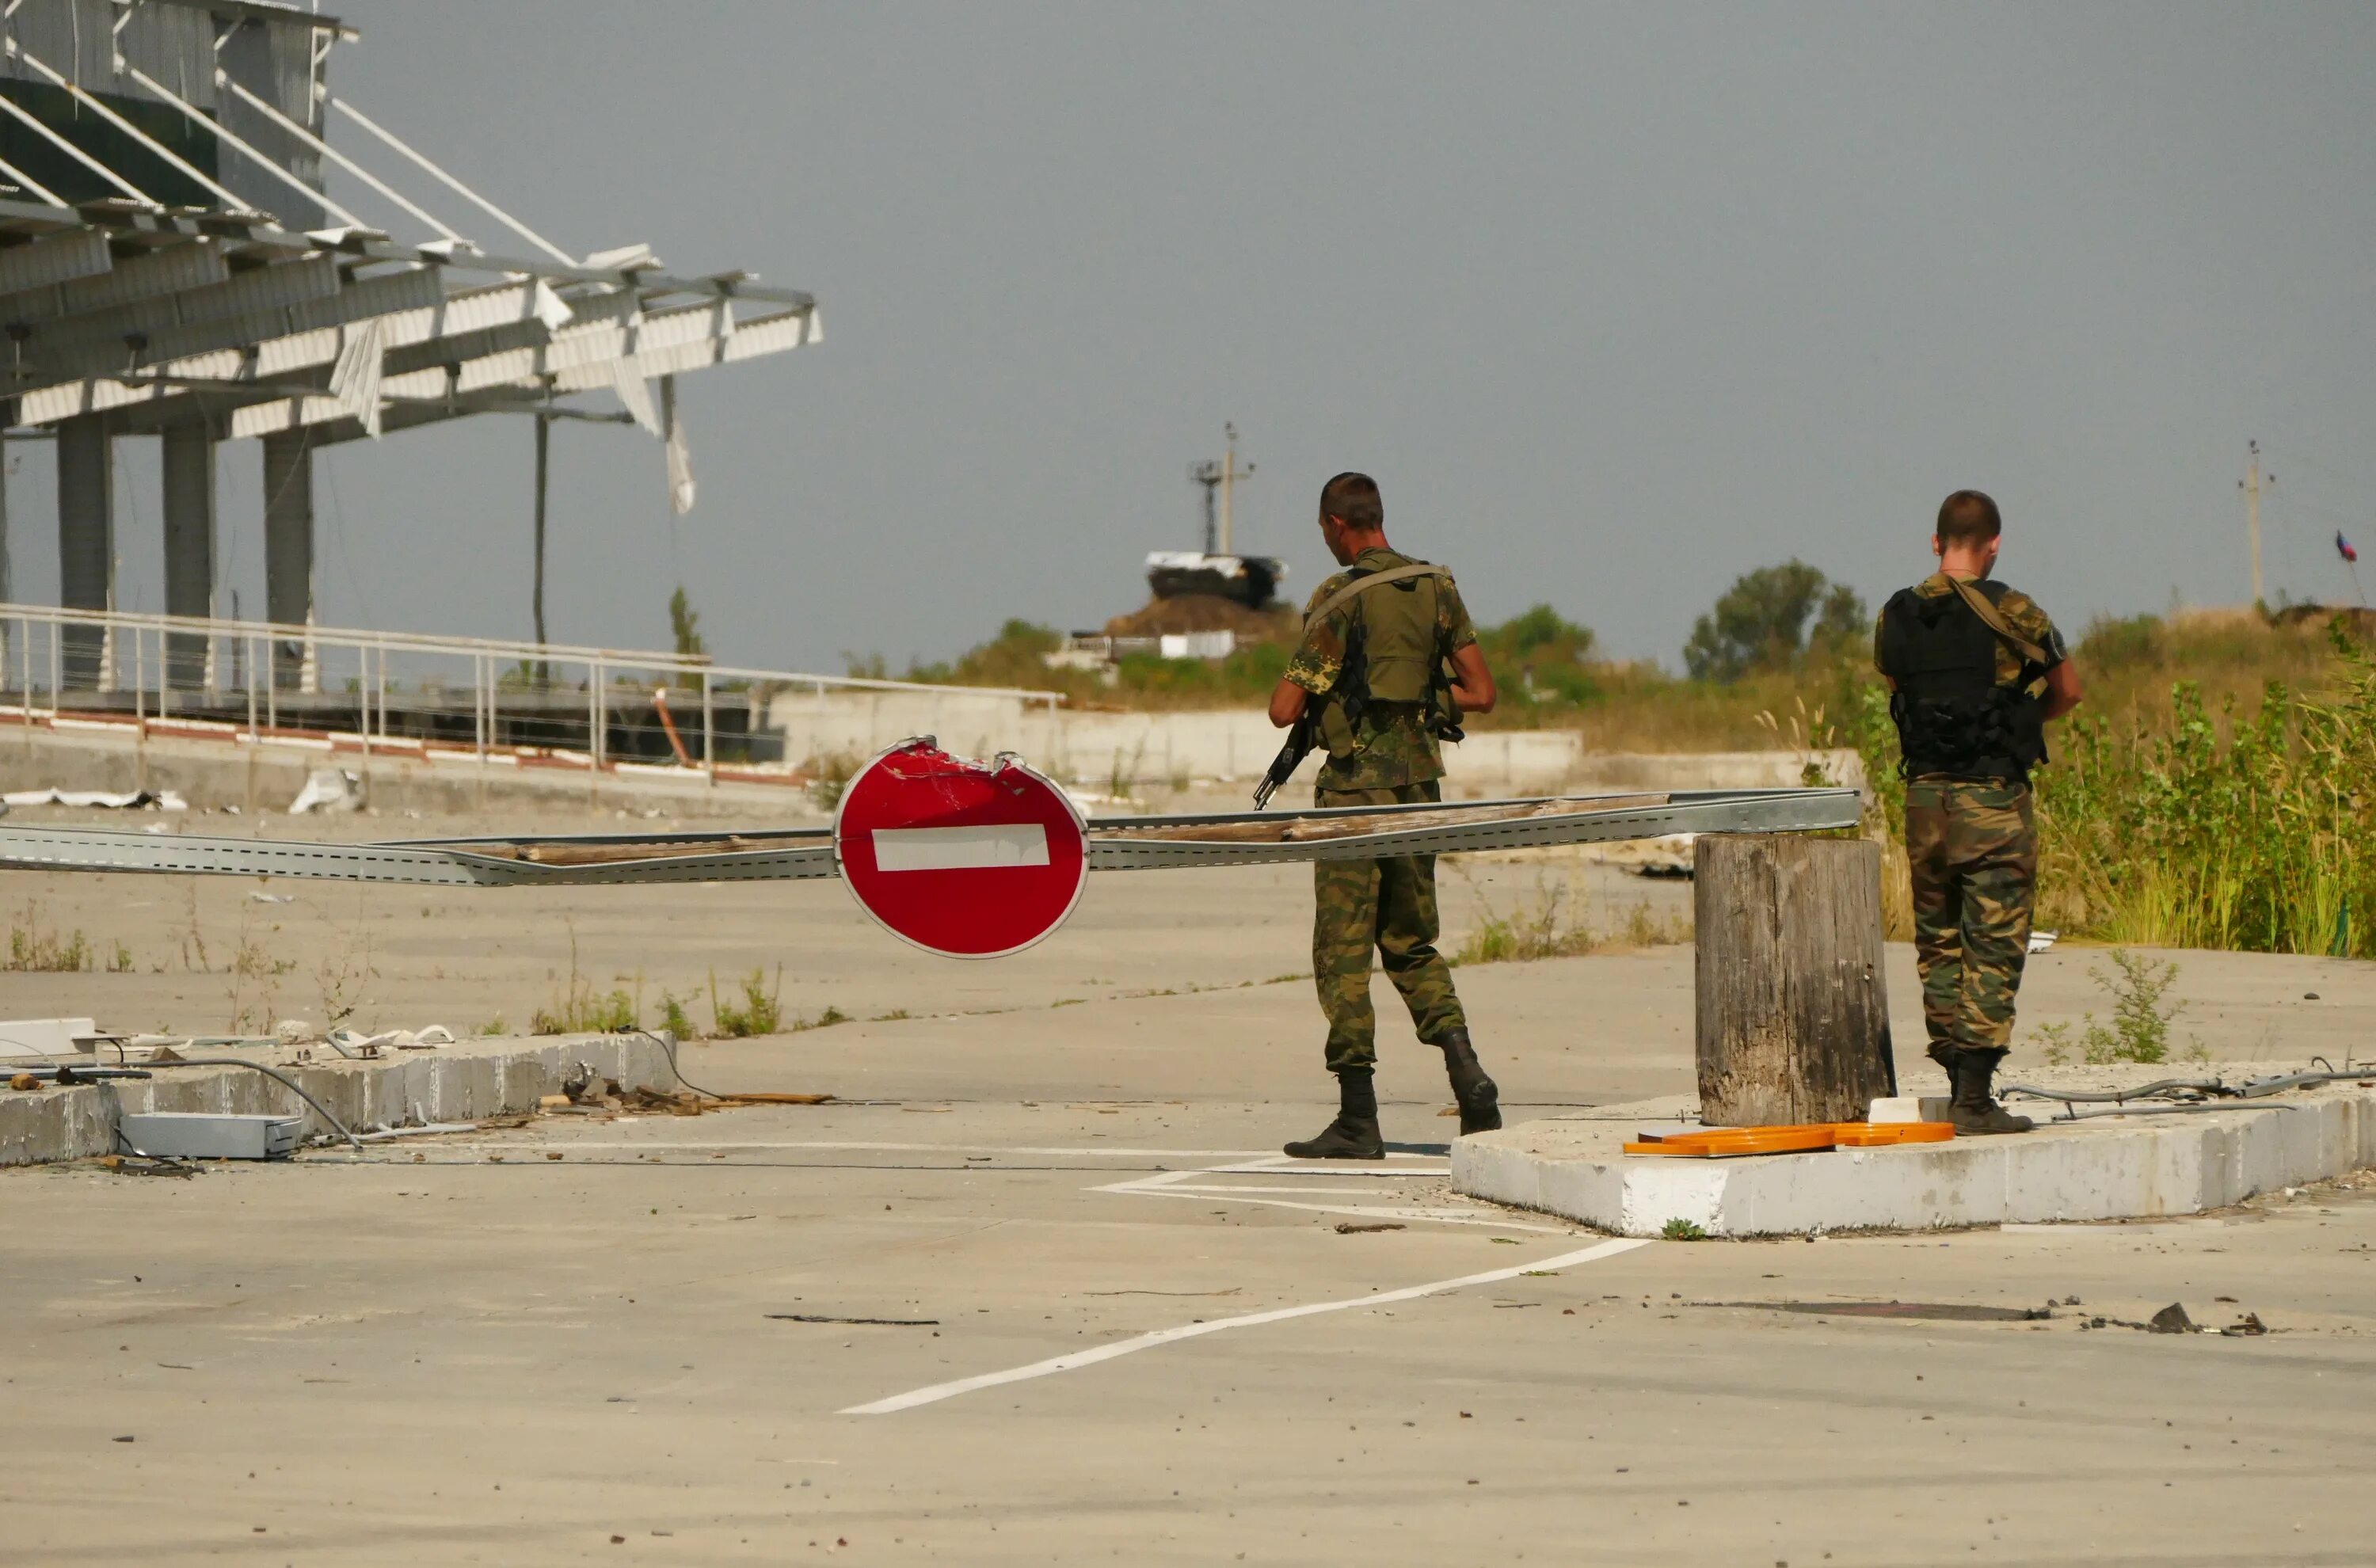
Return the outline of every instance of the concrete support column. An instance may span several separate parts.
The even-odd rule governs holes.
[[[0,449],[0,603],[14,602],[14,585],[7,522],[6,493],[6,460],[4,449]],[[24,685],[24,674],[15,639],[15,623],[0,622],[0,690],[9,689],[13,681],[20,691]],[[15,422],[11,413],[8,422]]]
[[[312,608],[314,553],[313,457],[306,431],[301,429],[263,437],[267,618],[277,624],[302,625],[309,623]],[[296,686],[304,658],[303,643],[285,640],[275,644],[273,680],[282,688]]]
[[[216,445],[211,431],[201,422],[167,426],[161,433],[162,507],[166,612],[174,616],[212,617],[216,564]],[[172,633],[168,636],[166,680],[175,689],[195,690],[205,684],[208,638],[196,633]]]
[[[103,415],[87,414],[62,421],[55,429],[61,605],[69,609],[104,611],[112,608],[113,536],[112,439]],[[101,684],[104,636],[97,627],[66,629],[62,639],[62,679],[67,686],[91,690]]]

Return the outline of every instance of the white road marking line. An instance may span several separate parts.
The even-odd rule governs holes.
[[[1579,1250],[1506,1267],[1351,1299],[1265,1311],[1182,1325],[1015,1368],[928,1386],[840,1410],[841,1415],[889,1415],[982,1389],[1075,1370],[1153,1348],[1211,1334],[1342,1311],[1380,1306],[1575,1266],[1651,1244],[1647,1238],[1617,1238]]]
[[[1274,1158],[1244,1164],[1202,1167],[1145,1174],[1092,1187],[1089,1191],[1136,1196],[1193,1198],[1209,1204],[1218,1201],[1372,1220],[1420,1221],[1553,1235],[1574,1233],[1574,1227],[1531,1223],[1505,1218],[1499,1210],[1482,1205],[1463,1208],[1406,1205],[1308,1203],[1259,1194],[1290,1193],[1301,1196],[1389,1196],[1373,1189],[1309,1186],[1272,1187],[1202,1181],[1209,1176],[1302,1174],[1406,1178],[1440,1178],[1448,1172],[1448,1162],[1437,1159],[1428,1165],[1388,1168],[1343,1162],[1279,1164]]]
[[[1227,1183],[1211,1183],[1190,1185],[1167,1183],[1163,1190],[1230,1195],[1243,1194],[1292,1194],[1307,1196],[1352,1196],[1370,1197],[1377,1195],[1375,1189],[1352,1187],[1327,1187],[1306,1185],[1266,1186]]]
[[[807,1150],[829,1152],[963,1153],[1056,1158],[1249,1158],[1260,1152],[1243,1150],[1116,1147],[1050,1147],[859,1141],[683,1141],[659,1139],[483,1143],[456,1138],[448,1146],[505,1151],[551,1148],[662,1151],[763,1150]]]
[[[877,870],[885,873],[1050,865],[1050,855],[1045,826],[1033,823],[872,830],[871,834]]]
[[[1465,1210],[1396,1206],[1311,1204],[1274,1198],[1232,1198],[1229,1201],[1313,1213],[1329,1214],[1370,1219],[1420,1220],[1555,1235],[1574,1233],[1574,1227],[1535,1224],[1506,1219],[1486,1209]],[[1131,1195],[1196,1198],[1209,1204],[1223,1195],[1211,1191],[1169,1187],[1133,1189]]]

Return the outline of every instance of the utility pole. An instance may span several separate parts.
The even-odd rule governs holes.
[[[2260,501],[2263,488],[2275,485],[2278,477],[2272,471],[2265,473],[2262,470],[2257,439],[2248,442],[2248,475],[2237,485],[2246,497],[2252,602],[2255,608],[2265,607],[2261,544]]]
[[[541,413],[534,417],[534,491],[532,614],[535,639],[541,653],[547,641],[544,602],[550,434],[551,419]],[[540,659],[538,677],[540,684],[549,680],[550,667]]]
[[[2248,478],[2240,483],[2247,499],[2248,533],[2251,559],[2251,603],[2257,609],[2264,603],[2261,542],[2260,508],[2261,481],[2260,458],[2257,439],[2248,442]]]
[[[1191,466],[1190,479],[1205,487],[1206,522],[1205,552],[1209,555],[1233,553],[1233,484],[1236,480],[1251,478],[1256,469],[1251,462],[1242,472],[1235,468],[1234,444],[1238,436],[1233,422],[1225,424],[1225,458],[1219,462],[1205,460]],[[1218,528],[1215,511],[1216,491],[1218,494]]]

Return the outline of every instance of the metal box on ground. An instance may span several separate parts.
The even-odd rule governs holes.
[[[296,1148],[303,1135],[303,1118],[252,1114],[151,1112],[125,1114],[120,1121],[122,1145],[141,1154],[161,1157],[256,1159],[286,1158]]]

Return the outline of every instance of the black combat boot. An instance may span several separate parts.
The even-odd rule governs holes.
[[[1460,1133],[1464,1135],[1501,1129],[1503,1123],[1498,1108],[1498,1089],[1476,1057],[1467,1028],[1449,1030],[1437,1044],[1443,1053],[1449,1080],[1460,1114]]]
[[[2024,1133],[2033,1129],[2032,1119],[2005,1111],[1993,1099],[1990,1090],[1996,1068],[2007,1052],[2005,1048],[1955,1048],[1956,1063],[1949,1070],[1954,1088],[1950,1115],[1958,1136]]]
[[[1284,1152],[1291,1158],[1382,1159],[1384,1152],[1371,1069],[1347,1069],[1337,1072],[1341,1107],[1336,1119],[1315,1138],[1284,1145]]]

